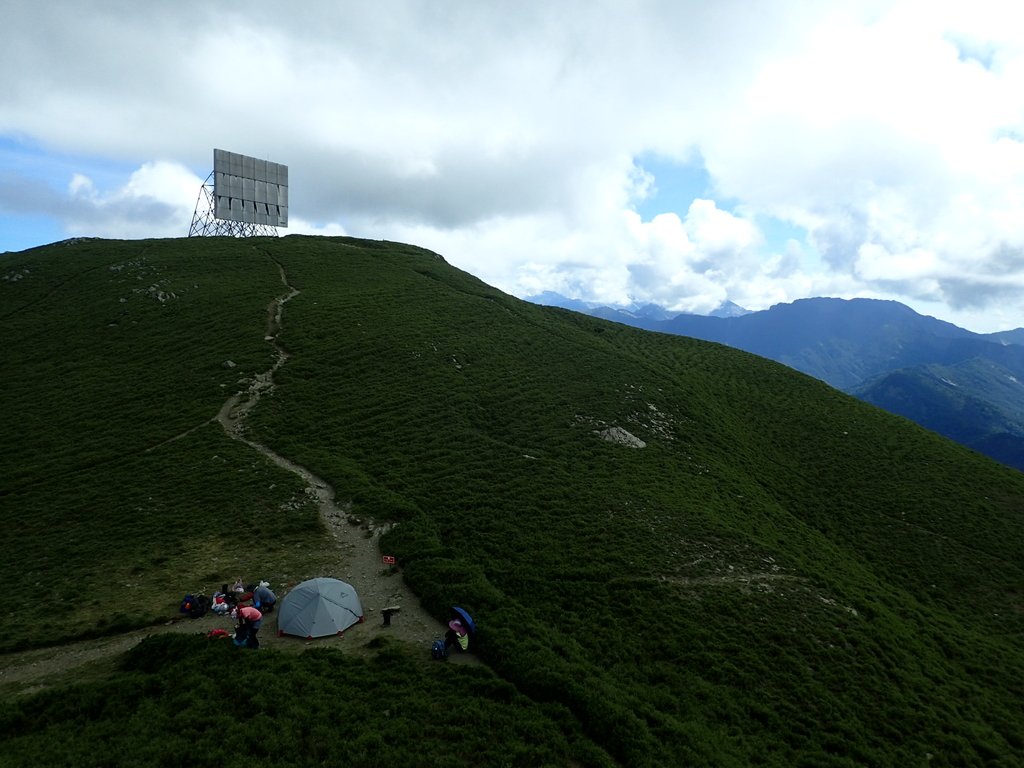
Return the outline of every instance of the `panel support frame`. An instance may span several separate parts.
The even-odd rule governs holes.
[[[200,190],[189,230],[188,237],[226,236],[231,237],[279,237],[278,228],[272,225],[251,223],[217,218],[215,212],[214,183],[214,174],[212,170]]]

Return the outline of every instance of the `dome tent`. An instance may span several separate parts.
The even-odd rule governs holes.
[[[301,582],[281,600],[278,617],[278,634],[291,634],[309,639],[339,634],[349,627],[363,620],[363,610],[357,593],[351,585],[334,578],[320,577]]]

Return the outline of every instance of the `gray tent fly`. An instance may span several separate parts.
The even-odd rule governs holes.
[[[340,634],[349,627],[363,620],[363,609],[355,589],[347,583],[333,578],[321,577],[308,580],[299,584],[281,600],[278,618],[278,633],[296,635],[300,637],[313,638]]]

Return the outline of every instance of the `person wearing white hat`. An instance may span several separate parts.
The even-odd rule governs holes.
[[[268,613],[272,612],[277,601],[277,597],[273,591],[269,589],[269,583],[265,581],[261,581],[253,593],[253,605],[263,613]]]

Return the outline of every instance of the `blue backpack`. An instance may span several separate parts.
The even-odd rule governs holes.
[[[442,660],[448,658],[448,652],[446,647],[444,641],[439,639],[433,642],[431,650],[432,658],[436,660]]]

